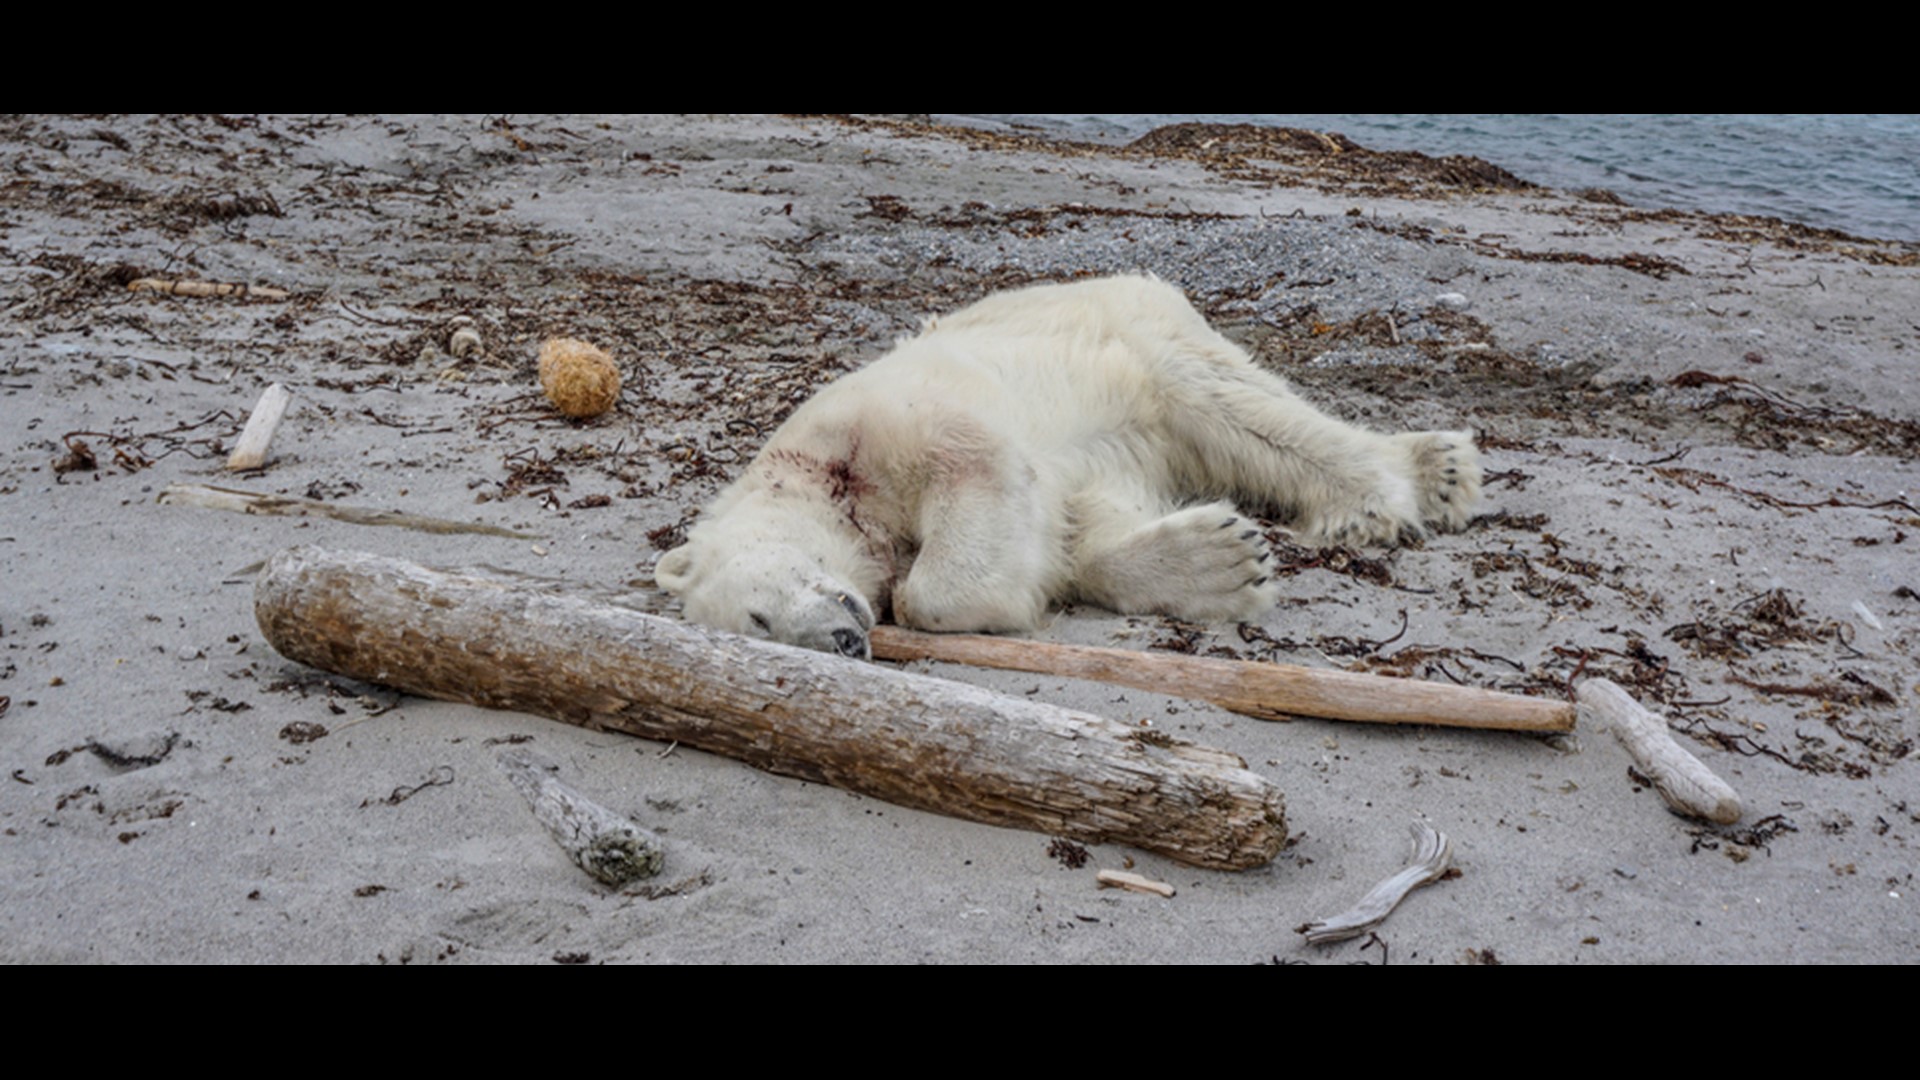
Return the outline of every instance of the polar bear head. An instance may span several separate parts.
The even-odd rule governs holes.
[[[685,616],[693,622],[742,634],[861,659],[871,659],[869,633],[875,622],[871,604],[866,597],[828,572],[820,559],[792,544],[763,539],[735,546],[724,543],[724,531],[718,536],[698,530],[687,543],[662,555],[655,566],[655,582],[681,599]]]

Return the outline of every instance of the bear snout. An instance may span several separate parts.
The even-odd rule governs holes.
[[[831,653],[855,659],[871,660],[871,649],[867,633],[859,627],[844,623],[831,627],[815,626],[799,630],[791,635],[775,635],[774,640],[779,640],[815,651]]]
[[[852,601],[849,593],[838,589],[821,590],[791,611],[787,618],[775,621],[773,638],[806,648],[862,660],[872,659],[868,628],[873,624],[863,604]]]
[[[842,628],[833,630],[832,635],[836,651],[842,655],[865,660],[871,658],[870,647],[867,636],[853,629]]]

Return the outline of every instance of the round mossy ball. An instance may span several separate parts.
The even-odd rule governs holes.
[[[614,406],[620,393],[621,379],[618,369],[606,352],[587,342],[570,338],[552,338],[543,343],[539,358],[539,376],[544,393],[560,411],[570,417],[582,419],[598,416]]]

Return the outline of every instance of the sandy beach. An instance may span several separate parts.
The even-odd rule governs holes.
[[[938,117],[30,117],[0,126],[0,572],[0,957],[9,963],[1920,963],[1920,768],[1913,755],[1920,664],[1920,249],[1765,219],[1630,206],[1605,193],[1534,189],[1485,161],[1376,153],[1324,133],[1184,125],[1107,147]],[[1244,717],[1182,698],[1068,679],[915,661],[908,669],[1095,714],[1236,754],[1285,793],[1289,846],[1256,870],[1206,871],[1116,843],[1088,845],[917,811],[678,746],[400,693],[300,666],[276,654],[254,621],[253,574],[272,553],[298,543],[633,588],[797,403],[939,313],[1021,284],[1147,270],[1180,287],[1218,328],[1328,412],[1383,431],[1473,427],[1487,466],[1487,506],[1468,529],[1400,549],[1312,549],[1266,521],[1286,593],[1259,623],[1203,625],[1074,606],[1055,615],[1040,639],[1407,676],[1564,700],[1577,680],[1604,675],[1669,719],[1675,738],[1741,794],[1741,820],[1721,826],[1672,814],[1612,736],[1585,726],[1568,736]],[[564,782],[664,838],[666,869],[647,883],[610,890],[570,864],[494,761],[509,743],[551,762]],[[1405,862],[1416,819],[1450,836],[1456,873],[1412,893],[1371,936],[1309,946],[1297,928],[1348,907]],[[619,407],[589,422],[564,419],[539,394],[533,357],[556,334],[596,342],[622,367]],[[157,501],[177,484],[205,484],[494,527],[494,535],[231,513]],[[295,395],[265,468],[235,474],[222,467],[257,399],[276,381]],[[1123,868],[1175,887],[1171,898],[1099,887],[1098,870]],[[129,288],[135,281],[231,283],[232,296]],[[478,352],[449,351],[458,327],[479,332]]]

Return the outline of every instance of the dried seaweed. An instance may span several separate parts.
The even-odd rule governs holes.
[[[1853,672],[1844,672],[1838,681],[1818,680],[1808,684],[1795,685],[1749,679],[1736,670],[1730,670],[1728,678],[1738,684],[1770,695],[1806,697],[1850,707],[1866,705],[1893,705],[1897,701],[1892,693]]]
[[[1830,508],[1877,509],[1900,508],[1912,513],[1920,513],[1920,508],[1903,498],[1897,497],[1866,503],[1840,499],[1836,496],[1817,502],[1804,502],[1782,499],[1767,493],[1739,487],[1725,480],[1700,470],[1675,467],[1655,467],[1652,472],[1696,492],[1704,485],[1732,491],[1775,509],[1815,509]]]
[[[1445,191],[1530,190],[1536,186],[1482,159],[1463,155],[1436,157],[1411,151],[1385,152],[1369,150],[1341,134],[1247,124],[1182,123],[1159,127],[1140,136],[1124,148],[1132,154],[1192,161],[1230,177],[1270,183],[1318,183],[1380,194],[1438,190]]]
[[[1482,159],[1461,155],[1436,157],[1410,151],[1388,152],[1369,150],[1341,134],[1246,124],[1179,123],[1156,128],[1122,147],[1020,133],[918,121],[836,115],[826,118],[848,126],[889,131],[894,134],[946,138],[980,149],[1000,151],[1041,151],[1055,158],[1107,157],[1189,161],[1230,178],[1275,185],[1314,187],[1351,194],[1450,194],[1483,191],[1530,191],[1536,186]]]
[[[1590,189],[1573,193],[1583,198],[1583,206],[1536,206],[1537,211],[1576,218],[1615,230],[1624,224],[1656,223],[1677,226],[1705,239],[1753,247],[1765,245],[1798,252],[1821,252],[1876,265],[1909,266],[1920,265],[1920,245],[1865,238],[1836,229],[1807,225],[1770,216],[1663,208],[1650,210],[1630,208],[1610,192]]]
[[[1669,658],[1653,652],[1642,637],[1629,634],[1622,649],[1590,645],[1581,647],[1555,646],[1550,650],[1566,668],[1561,683],[1570,683],[1575,673],[1603,677],[1631,690],[1636,699],[1670,705],[1680,696],[1689,693],[1685,677],[1672,670]]]
[[[441,765],[433,768],[421,783],[411,786],[403,785],[395,787],[389,795],[383,798],[363,800],[359,805],[361,809],[377,803],[393,806],[398,805],[427,788],[450,785],[455,779],[454,770],[449,766]]]
[[[1790,644],[1841,640],[1839,624],[1830,622],[1811,626],[1802,619],[1803,606],[1784,589],[1775,589],[1746,599],[1725,614],[1711,612],[1692,621],[1669,626],[1662,634],[1697,657],[1721,659],[1751,656],[1760,651]]]
[[[1717,414],[1729,422],[1739,443],[1764,449],[1785,450],[1799,443],[1832,453],[1846,454],[1864,450],[1903,456],[1920,455],[1920,423],[1877,416],[1864,411],[1806,404],[1742,377],[1691,370],[1671,378],[1670,385],[1680,389],[1719,388],[1695,407],[1699,412]]]
[[[1524,532],[1537,532],[1550,522],[1550,516],[1544,513],[1519,515],[1503,508],[1494,512],[1478,515],[1469,523],[1472,528],[1498,528]]]
[[[1688,830],[1692,839],[1689,854],[1696,854],[1702,850],[1720,850],[1722,841],[1733,844],[1743,849],[1759,849],[1770,856],[1772,841],[1784,833],[1796,833],[1800,830],[1790,819],[1775,813],[1746,826],[1703,826]],[[1736,857],[1736,861],[1744,861],[1744,855]]]
[[[1515,573],[1517,578],[1510,586],[1516,592],[1543,601],[1552,607],[1570,606],[1576,610],[1586,610],[1594,604],[1578,583],[1565,576],[1556,577],[1542,571],[1541,566],[1591,580],[1599,578],[1599,569],[1594,564],[1552,556],[1537,560],[1515,549],[1501,552],[1481,552],[1470,555],[1470,568],[1475,578],[1484,578],[1497,573]]]
[[[543,456],[538,447],[530,447],[504,455],[503,462],[509,471],[506,479],[500,482],[497,498],[530,497],[549,497],[557,487],[569,486],[569,479],[554,461]]]
[[[1054,837],[1050,842],[1047,849],[1048,856],[1054,859],[1067,869],[1078,869],[1086,865],[1090,858],[1090,854],[1085,846],[1063,837]]]
[[[238,433],[244,421],[222,408],[196,421],[152,432],[108,431],[86,430],[69,432],[62,436],[71,453],[62,463],[72,468],[92,468],[98,466],[73,464],[78,459],[96,461],[94,452],[86,448],[82,436],[98,439],[113,450],[114,462],[129,474],[143,470],[159,460],[179,452],[197,459],[215,459],[225,457],[230,440]],[[225,422],[210,433],[188,435]],[[56,472],[66,471],[56,465]]]
[[[1311,569],[1321,569],[1379,587],[1398,587],[1391,568],[1392,554],[1369,558],[1354,549],[1342,546],[1317,548],[1309,548],[1295,543],[1277,529],[1267,529],[1264,536],[1275,552],[1271,573],[1277,576],[1289,576]]]
[[[186,192],[150,200],[149,205],[155,210],[174,217],[196,222],[224,222],[255,215],[285,217],[284,213],[271,194],[265,193],[234,195],[221,195],[196,192]]]
[[[278,734],[281,739],[297,745],[313,742],[328,735],[328,728],[318,723],[303,721],[293,721],[282,727]]]
[[[1580,252],[1558,251],[1533,251],[1508,248],[1494,242],[1492,236],[1466,237],[1437,232],[1424,226],[1396,220],[1386,222],[1359,217],[1353,224],[1404,239],[1463,247],[1478,254],[1495,258],[1527,262],[1566,263],[1595,266],[1611,266],[1663,280],[1674,274],[1687,275],[1691,272],[1678,262],[1647,253],[1630,253],[1612,256],[1597,256]]]

